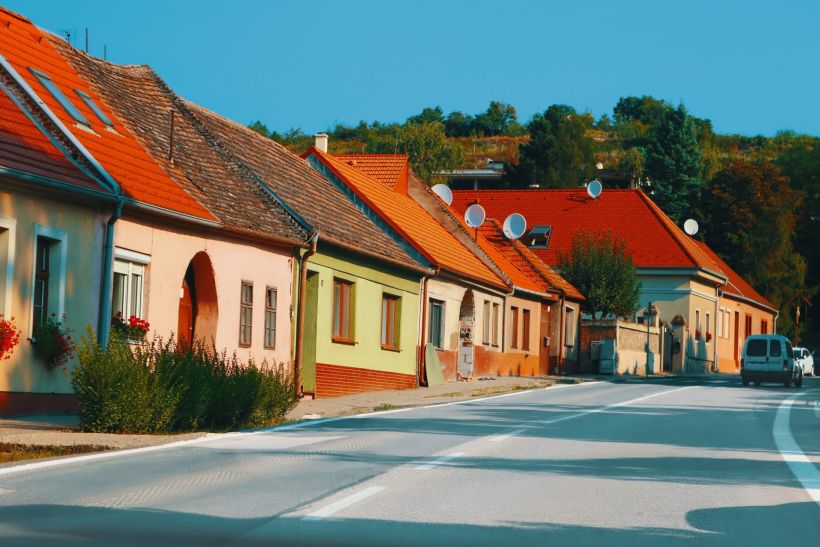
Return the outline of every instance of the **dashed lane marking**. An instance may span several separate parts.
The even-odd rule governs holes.
[[[457,458],[464,456],[464,452],[456,452],[436,459],[425,464],[420,465],[415,468],[418,470],[429,470],[447,463]]]
[[[345,497],[303,517],[303,520],[320,520],[334,514],[339,511],[382,491],[385,490],[385,487],[379,486],[372,486]]]

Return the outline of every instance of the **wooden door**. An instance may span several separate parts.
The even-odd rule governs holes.
[[[550,334],[550,313],[548,304],[541,303],[540,318],[539,337],[537,342],[539,347],[539,368],[538,375],[545,376],[549,374],[549,360],[550,346],[548,342]]]
[[[179,349],[186,349],[190,348],[193,334],[193,306],[190,288],[187,280],[184,280],[181,289],[179,307],[177,337],[178,335],[178,345]]]

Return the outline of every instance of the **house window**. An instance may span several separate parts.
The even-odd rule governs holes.
[[[752,316],[747,314],[746,316],[745,314],[745,336],[747,337],[751,335],[752,333]]]
[[[522,348],[525,352],[530,350],[530,310],[524,309],[522,312],[522,325],[523,329],[522,336]]]
[[[550,226],[536,226],[529,232],[529,246],[532,248],[548,248],[551,235],[552,227]]]
[[[30,69],[40,82],[51,94],[65,110],[69,114],[78,122],[90,128],[90,122],[62,92],[52,80],[49,76],[34,69]]]
[[[334,341],[347,342],[353,342],[353,291],[353,283],[342,279],[334,278],[333,313],[333,333],[332,337]]]
[[[54,242],[48,238],[42,237],[37,237],[36,244],[34,285],[33,314],[33,321],[32,328],[47,319],[49,314],[49,290],[51,270],[51,247]]]
[[[716,319],[717,320],[716,327],[716,334],[719,338],[723,336],[723,331],[724,309],[720,307],[718,315]]]
[[[277,289],[270,286],[266,287],[265,310],[265,318],[264,347],[267,349],[274,349],[276,345],[276,321],[277,299]]]
[[[483,345],[489,345],[491,341],[491,317],[492,303],[489,301],[484,301],[483,310]]]
[[[14,265],[16,224],[16,220],[4,217],[0,217],[0,313],[4,314],[6,318],[12,317],[11,302],[13,291]]]
[[[724,320],[723,326],[724,334],[724,338],[729,339],[730,337],[731,310],[726,310],[726,314]]]
[[[428,325],[429,327],[428,338],[428,342],[432,344],[437,348],[442,349],[444,336],[443,334],[444,322],[444,302],[431,299],[430,301]]]
[[[760,333],[763,334],[768,334],[768,322],[765,320],[761,320]]]
[[[499,325],[500,305],[497,303],[493,303],[492,310],[492,344],[495,348],[499,346]]]
[[[241,286],[240,311],[240,322],[239,345],[245,347],[251,346],[252,342],[252,324],[253,302],[253,283],[242,281]]]
[[[110,118],[105,114],[93,100],[89,95],[84,92],[79,90],[74,90],[77,94],[83,101],[95,114],[106,126],[111,127],[114,125]]]
[[[707,334],[711,332],[711,316],[710,312],[706,312],[705,315],[705,333]],[[706,338],[708,343],[708,336]]]
[[[399,320],[400,300],[398,296],[387,294],[383,294],[382,303],[381,345],[383,349],[399,350]]]
[[[518,348],[518,319],[519,309],[516,307],[511,307],[511,321],[510,344],[510,348]]]
[[[576,327],[575,310],[571,307],[565,307],[565,346],[570,347],[574,347],[576,336]]]
[[[114,318],[118,316],[124,320],[128,320],[132,316],[143,318],[143,292],[145,269],[144,265],[123,260],[115,259],[114,266],[112,302],[112,311]]]
[[[700,310],[696,310],[695,313],[695,327],[696,331],[701,331],[700,316]]]

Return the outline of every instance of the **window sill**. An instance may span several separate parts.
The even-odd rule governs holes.
[[[331,338],[332,343],[336,343],[346,345],[356,345],[357,343],[355,340],[343,338],[333,337]]]
[[[382,345],[381,348],[382,350],[387,351],[395,352],[397,353],[402,351],[399,347],[388,346]]]
[[[238,347],[243,348],[248,348],[252,347],[252,344],[246,344],[240,343],[239,342]]]

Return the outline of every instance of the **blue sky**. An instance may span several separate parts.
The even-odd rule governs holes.
[[[310,133],[341,123],[356,124],[360,120],[400,121],[428,106],[440,105],[445,111],[481,112],[494,99],[514,104],[522,121],[553,103],[565,103],[597,115],[610,112],[620,96],[649,94],[676,104],[682,101],[694,115],[711,119],[717,132],[772,135],[783,128],[820,136],[820,31],[820,2],[815,0],[601,1],[584,0],[542,1],[313,0],[300,2],[271,0],[220,1],[208,0],[0,0],[2,4],[53,32],[72,31],[74,45],[84,46],[84,28],[90,28],[90,53],[101,57],[106,44],[109,60],[122,64],[150,64],[180,95],[245,124],[258,118],[276,131],[298,126]]]

